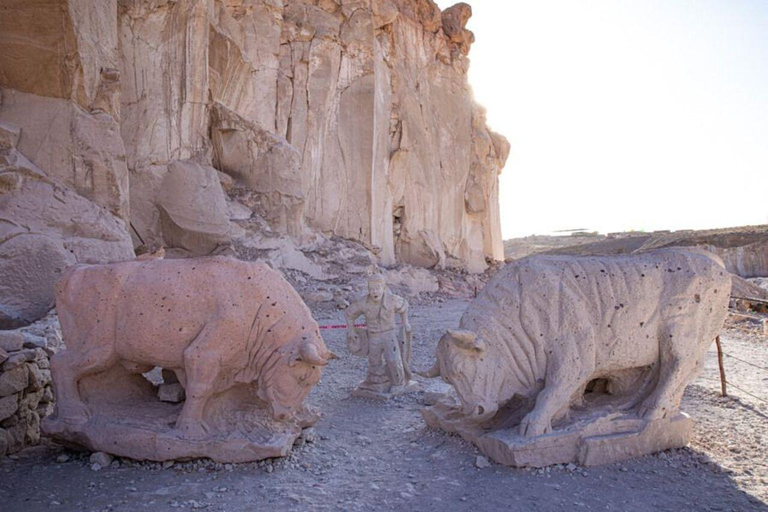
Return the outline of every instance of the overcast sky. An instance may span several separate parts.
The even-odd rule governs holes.
[[[768,223],[768,0],[468,0],[474,11],[468,26],[477,36],[471,52],[470,81],[478,101],[487,108],[490,126],[510,139],[512,150],[501,180],[502,229],[505,238],[579,227],[601,231],[707,228]],[[438,0],[442,9],[456,2]]]

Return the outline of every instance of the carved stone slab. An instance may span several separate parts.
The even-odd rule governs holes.
[[[594,411],[582,416],[575,414],[568,424],[559,426],[553,433],[534,437],[519,436],[519,427],[486,428],[459,420],[457,405],[445,397],[435,405],[422,410],[422,415],[429,426],[456,433],[466,440],[474,444],[487,456],[499,464],[518,467],[543,467],[556,464],[575,463],[584,466],[593,466],[612,463],[687,445],[691,437],[693,422],[686,413],[677,413],[671,418],[648,421],[622,412]]]
[[[183,437],[174,427],[184,403],[170,403],[157,400],[151,385],[138,382],[139,376],[124,376],[135,379],[132,396],[104,403],[97,403],[96,412],[84,422],[74,422],[53,417],[45,419],[45,432],[62,443],[140,460],[166,461],[206,457],[218,462],[240,463],[288,455],[301,430],[314,424],[321,417],[318,411],[308,408],[301,411],[290,421],[275,422],[265,406],[253,399],[254,392],[246,386],[234,388],[218,399],[216,421],[210,425],[210,432],[200,437]]]

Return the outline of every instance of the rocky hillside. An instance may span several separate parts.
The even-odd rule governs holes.
[[[0,284],[0,326],[27,324],[52,304],[51,281],[65,264],[130,259],[134,249],[164,247],[177,255],[202,255],[234,246],[254,246],[253,235],[288,236],[299,246],[319,235],[356,241],[373,253],[379,264],[407,263],[423,267],[448,266],[479,272],[503,256],[498,207],[498,176],[510,150],[506,140],[486,127],[483,109],[474,103],[467,80],[468,52],[474,37],[465,27],[472,10],[463,2],[442,12],[432,0],[51,0],[43,2],[8,0],[0,4],[0,276]]]
[[[708,230],[698,230],[664,231],[649,233],[637,232],[582,236],[535,236],[506,240],[504,244],[507,259],[518,259],[534,253],[590,255],[626,254],[668,247],[700,247],[716,254],[722,258],[729,271],[743,278],[768,277],[768,225],[760,225]]]

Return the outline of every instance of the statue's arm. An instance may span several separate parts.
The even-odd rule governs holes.
[[[363,314],[363,307],[359,301],[353,301],[347,309],[345,313],[347,332],[348,337],[354,334],[354,325],[357,318]]]
[[[404,299],[402,299],[402,305],[399,311],[401,318],[402,323],[404,327],[405,332],[410,333],[411,331],[411,326],[409,322],[408,313],[409,306],[408,302]]]

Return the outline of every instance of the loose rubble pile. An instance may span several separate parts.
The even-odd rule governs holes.
[[[17,452],[40,441],[40,420],[52,413],[54,397],[51,386],[51,376],[49,358],[61,345],[61,339],[55,314],[51,314],[38,322],[23,329],[0,332],[0,457]]]

